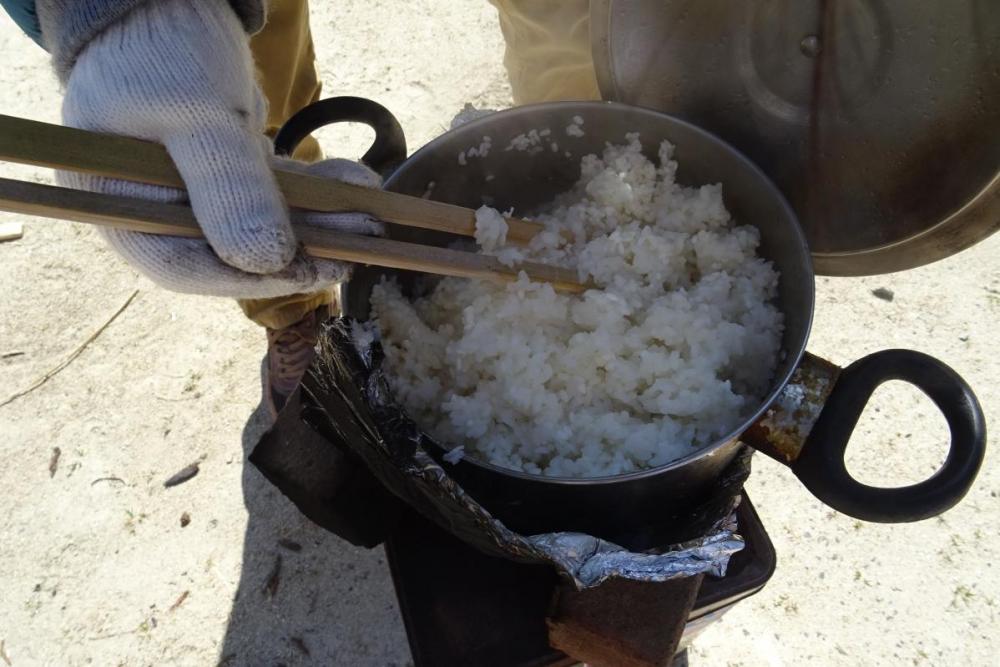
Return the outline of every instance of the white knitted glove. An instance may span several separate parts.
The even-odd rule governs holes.
[[[232,298],[264,298],[314,291],[349,278],[351,265],[342,262],[310,258],[299,252],[285,268],[268,274],[249,273],[223,263],[204,240],[155,235],[100,228],[99,232],[120,255],[159,286],[172,291]],[[168,202],[186,201],[183,190],[66,172],[59,177],[66,186],[122,196]],[[330,178],[366,187],[379,187],[380,177],[352,160],[332,159],[309,165],[280,158],[271,158],[275,164],[314,176]],[[380,235],[383,230],[382,224],[363,213],[318,213],[292,209],[291,216],[295,221],[351,233]]]
[[[299,254],[287,209],[269,166],[274,155],[263,132],[267,108],[254,80],[254,71],[245,31],[228,3],[197,0],[159,0],[143,4],[93,39],[80,54],[68,80],[63,109],[64,122],[71,126],[158,141],[166,146],[186,184],[189,201],[208,242],[106,230],[102,232],[117,251],[158,284],[177,291],[246,298],[262,298],[312,290],[346,278],[350,264],[310,259]],[[56,179],[65,185],[127,196],[175,202],[182,197],[178,190],[63,172]],[[379,186],[379,176],[357,163],[334,159],[307,168],[309,172],[372,187]],[[378,227],[362,214],[312,214],[308,214],[308,222],[337,230],[378,232]]]

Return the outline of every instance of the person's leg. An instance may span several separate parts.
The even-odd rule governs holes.
[[[294,294],[280,297],[261,299],[243,299],[238,302],[245,315],[252,321],[269,329],[281,329],[298,321],[305,315],[323,306],[330,306],[335,300],[336,290],[332,288],[319,292]]]
[[[303,107],[319,99],[321,87],[314,64],[315,56],[309,24],[308,0],[271,0],[266,23],[263,30],[251,38],[251,49],[257,69],[259,83],[269,105],[267,133],[272,137],[289,117]],[[282,329],[292,325],[320,307],[332,303],[335,294],[332,289],[314,293],[296,294],[276,298],[239,300],[238,303],[248,318],[260,325],[270,329]],[[316,161],[322,157],[318,143],[310,136],[296,150],[294,157],[307,161]]]
[[[595,73],[591,49],[589,0],[562,0],[558,1],[524,0],[489,0],[498,9],[500,22],[506,45],[504,61],[512,88],[515,104],[523,104],[563,100],[597,100],[601,98]]]
[[[315,56],[309,24],[308,0],[271,0],[265,25],[262,31],[251,38],[250,46],[256,65],[259,84],[269,104],[267,134],[273,137],[284,122],[300,109],[319,99],[321,87],[315,67]],[[312,359],[321,321],[334,308],[335,292],[332,285],[330,289],[312,293],[294,294],[275,298],[238,300],[239,305],[248,318],[266,328],[268,349],[265,365],[265,402],[274,416],[294,390]],[[298,146],[293,157],[310,162],[322,159],[320,147],[313,137],[309,137]]]
[[[270,0],[266,23],[263,29],[251,38],[250,45],[257,71],[258,82],[268,103],[267,134],[273,137],[288,118],[307,105],[319,99],[321,88],[315,66],[315,55],[309,23],[308,0]],[[294,157],[309,162],[317,161],[322,157],[318,142],[309,136],[296,149]]]

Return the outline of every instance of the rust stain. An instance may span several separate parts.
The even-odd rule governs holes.
[[[791,463],[797,459],[806,440],[820,414],[840,372],[840,368],[829,362],[806,352],[801,363],[767,412],[740,437],[745,443],[785,464]]]

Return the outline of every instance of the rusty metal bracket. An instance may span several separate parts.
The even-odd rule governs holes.
[[[755,449],[788,466],[797,459],[833,388],[841,371],[840,367],[826,360],[806,352],[791,378],[772,405],[759,420],[743,433],[741,440]]]

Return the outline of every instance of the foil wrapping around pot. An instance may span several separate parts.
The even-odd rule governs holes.
[[[719,481],[719,494],[726,494],[727,510],[699,539],[637,554],[606,540],[580,533],[562,532],[526,536],[513,531],[493,516],[449,476],[443,457],[430,452],[444,451],[409,418],[401,406],[395,402],[382,368],[383,353],[374,324],[341,317],[326,324],[320,343],[320,352],[303,383],[303,417],[313,428],[348,447],[387,489],[450,533],[485,552],[523,562],[548,563],[579,589],[591,588],[612,577],[657,582],[704,573],[723,577],[730,557],[745,545],[737,530],[735,513],[743,483],[749,474],[750,449],[746,448],[731,464]]]

